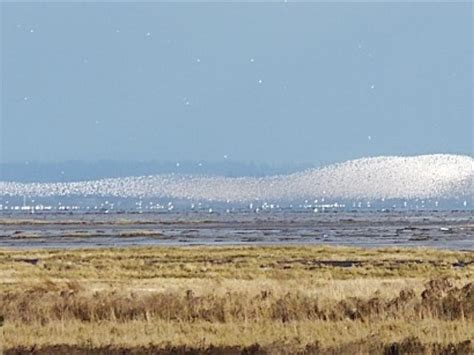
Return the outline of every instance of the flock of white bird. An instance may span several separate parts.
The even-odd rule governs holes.
[[[468,156],[437,154],[408,157],[384,157],[364,158],[331,165],[321,168],[307,170],[292,174],[267,177],[230,177],[195,175],[175,174],[105,179],[90,181],[59,183],[34,183],[0,182],[0,196],[56,197],[67,196],[87,196],[133,198],[163,198],[231,202],[293,200],[309,198],[346,199],[365,199],[369,200],[388,199],[473,198],[474,159]]]

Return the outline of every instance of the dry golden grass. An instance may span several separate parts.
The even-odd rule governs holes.
[[[341,247],[225,247],[165,248],[148,248],[74,250],[0,251],[0,316],[3,320],[3,348],[12,353],[33,349],[63,353],[75,350],[106,352],[103,348],[155,352],[182,346],[206,352],[211,347],[240,349],[258,344],[257,352],[283,353],[357,350],[361,353],[386,351],[393,342],[415,352],[438,353],[450,346],[462,352],[473,350],[470,341],[474,336],[474,253],[423,249],[360,249]],[[51,348],[51,346],[73,346],[68,348]]]
[[[288,351],[297,351],[305,348],[307,344],[319,343],[322,348],[336,347],[350,341],[373,338],[385,343],[398,342],[410,337],[422,338],[425,343],[455,343],[472,337],[472,331],[456,322],[448,321],[432,321],[410,322],[393,320],[374,323],[347,321],[334,322],[312,321],[287,323],[265,321],[245,324],[197,322],[190,323],[133,321],[126,323],[109,322],[93,323],[86,323],[74,321],[62,324],[58,322],[46,325],[36,324],[12,324],[5,326],[5,333],[11,335],[20,330],[25,333],[22,344],[27,347],[32,347],[38,344],[52,344],[51,338],[58,344],[81,345],[85,344],[97,348],[111,344],[123,347],[137,347],[150,344],[154,344],[164,347],[168,345],[206,348],[212,345],[217,347],[230,346],[248,347],[256,343],[264,347],[270,347],[279,343],[287,344]],[[16,341],[7,336],[7,345],[16,345]]]

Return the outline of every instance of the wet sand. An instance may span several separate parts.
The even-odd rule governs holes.
[[[412,212],[360,212],[298,213],[290,212],[268,213],[233,213],[227,214],[190,212],[143,214],[132,213],[116,214],[26,214],[0,215],[0,247],[9,248],[78,248],[144,246],[151,245],[166,246],[219,245],[340,245],[363,247],[384,247],[388,246],[425,247],[459,250],[474,250],[474,223],[471,211],[414,211]]]

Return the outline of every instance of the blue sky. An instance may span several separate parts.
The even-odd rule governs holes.
[[[20,4],[2,3],[2,31],[1,162],[89,160],[110,159],[120,161],[172,161],[176,160],[287,163],[333,162],[366,156],[442,153],[472,154],[473,119],[472,26],[472,3],[442,3],[332,3],[200,3],[70,3]]]

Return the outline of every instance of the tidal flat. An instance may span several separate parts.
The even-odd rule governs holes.
[[[466,210],[452,211],[333,211],[320,213],[297,211],[285,211],[254,213],[247,211],[226,212],[186,211],[159,213],[32,213],[0,213],[0,248],[53,249],[96,248],[142,246],[196,246],[200,245],[213,246],[239,246],[250,245],[254,246],[319,245],[342,245],[356,247],[422,247],[457,250],[473,250],[474,221],[472,211]]]
[[[0,249],[0,294],[1,346],[4,354],[113,354],[118,353],[181,354],[292,354],[387,353],[466,354],[474,352],[474,251],[392,247],[386,248],[363,248],[311,245],[307,246],[228,246],[93,248],[83,249]]]

